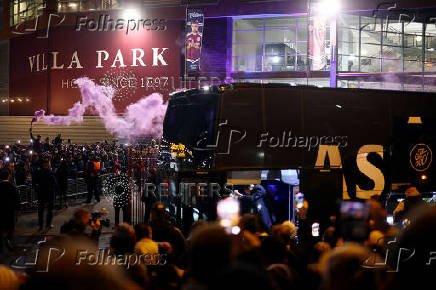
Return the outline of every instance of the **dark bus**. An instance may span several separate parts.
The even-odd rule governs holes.
[[[241,184],[262,183],[270,195],[270,205],[276,214],[277,222],[293,218],[294,193],[303,192],[311,205],[312,215],[332,215],[338,199],[364,200],[376,195],[383,201],[391,214],[397,202],[403,198],[405,189],[412,185],[417,187],[428,201],[433,200],[435,188],[435,170],[433,164],[433,150],[436,144],[436,95],[428,93],[375,90],[324,88],[275,84],[240,83],[213,86],[176,93],[171,96],[164,123],[164,139],[174,144],[183,144],[190,154],[183,158],[177,158],[177,174],[182,179],[196,180],[213,179],[237,185]]]

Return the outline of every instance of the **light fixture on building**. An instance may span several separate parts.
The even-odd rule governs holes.
[[[419,42],[423,41],[422,40],[422,36],[418,35],[416,37],[416,41]]]
[[[73,2],[71,3],[70,4],[69,2],[68,7],[73,8],[77,8],[78,4]]]
[[[326,16],[334,16],[338,14],[340,12],[341,6],[340,0],[322,0],[320,1],[316,1],[314,4],[314,11],[319,14]]]
[[[421,176],[421,180],[423,180],[423,181],[428,179],[428,176],[424,174],[422,175]]]
[[[123,14],[122,15],[123,19],[127,20],[131,20],[131,19],[135,20],[140,18],[140,12],[139,8],[135,8],[131,7],[133,8],[127,8],[123,10]]]
[[[272,62],[276,64],[280,62],[280,57],[276,56],[275,55],[272,59]]]
[[[422,124],[422,121],[421,117],[417,116],[410,116],[407,123],[410,124]]]

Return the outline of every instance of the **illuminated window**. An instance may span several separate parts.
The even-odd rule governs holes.
[[[10,25],[13,26],[31,19],[43,14],[44,4],[44,0],[10,0]]]
[[[378,72],[411,72],[436,71],[436,27],[433,25],[428,25],[418,22],[411,22],[394,20],[388,21],[384,18],[365,15],[353,14],[341,14],[338,18],[338,71],[347,72],[365,72],[369,73]],[[425,54],[425,61],[422,60]],[[425,36],[422,34],[425,30]],[[393,16],[389,19],[394,19]]]
[[[232,51],[232,71],[297,71],[306,70],[307,56],[307,16],[281,16],[279,17],[245,18],[237,18],[233,19]]]
[[[82,11],[103,10],[107,10],[119,7],[118,6],[118,0],[63,0],[58,0],[58,12],[69,12]]]

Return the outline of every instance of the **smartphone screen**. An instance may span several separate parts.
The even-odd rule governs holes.
[[[303,208],[304,202],[304,195],[303,193],[300,193],[296,194],[296,206],[298,209]]]
[[[319,235],[319,223],[316,222],[312,224],[312,236],[315,237],[319,237],[320,233]]]
[[[367,221],[369,209],[369,203],[357,201],[342,201],[340,208],[340,215],[341,233],[344,238],[344,240],[349,241],[361,242],[365,241],[368,237],[369,233],[369,229],[367,225]]]
[[[341,204],[340,210],[342,218],[356,220],[363,220],[367,218],[368,216],[369,208],[369,204],[365,202],[355,201],[342,201]]]
[[[217,214],[220,221],[220,225],[230,232],[234,232],[233,227],[237,226],[239,222],[239,201],[231,197],[228,197],[223,200],[219,201],[217,205]]]

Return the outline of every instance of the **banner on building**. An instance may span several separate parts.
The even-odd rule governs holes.
[[[327,23],[326,18],[321,15],[315,15],[310,19],[309,32],[309,52],[310,70],[315,71],[323,70],[327,67],[326,46],[325,47],[326,40],[326,25]]]
[[[202,43],[204,24],[204,13],[202,9],[187,8],[186,25],[186,37],[185,41],[186,63],[186,72],[195,72],[200,70],[200,63]]]

